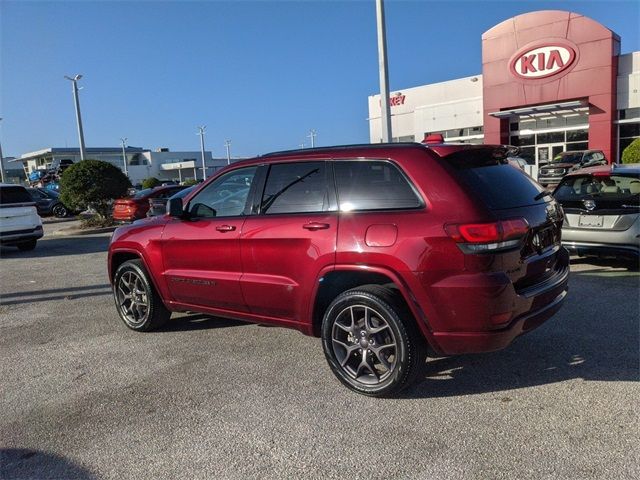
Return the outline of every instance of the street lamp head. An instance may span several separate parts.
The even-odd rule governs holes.
[[[73,78],[66,75],[65,74],[64,78],[74,82],[79,80],[83,77],[82,76],[81,74],[78,74],[73,77]]]

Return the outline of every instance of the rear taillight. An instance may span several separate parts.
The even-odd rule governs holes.
[[[496,222],[484,223],[456,224],[449,224],[444,227],[446,232],[460,247],[463,252],[468,253],[481,253],[512,248],[518,245],[529,230],[529,225],[525,218],[514,218],[516,219],[501,220]]]

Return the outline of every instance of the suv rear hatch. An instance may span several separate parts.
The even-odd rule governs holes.
[[[520,169],[506,163],[508,148],[484,146],[467,148],[448,155],[443,159],[451,173],[459,179],[465,190],[477,203],[486,208],[486,218],[469,219],[469,224],[447,226],[446,230],[458,243],[462,251],[466,253],[465,264],[468,270],[502,272],[508,276],[518,294],[526,296],[534,295],[536,290],[543,287],[553,276],[565,273],[566,261],[558,262],[559,255],[567,255],[561,247],[561,230],[563,219],[562,211],[550,193]]]
[[[41,225],[41,221],[32,198],[26,189],[23,186],[3,185],[0,188],[0,233],[7,235],[24,231],[29,231]]]
[[[566,216],[566,227],[579,230],[600,230],[623,231],[628,230],[637,220],[640,215],[640,175],[635,172],[626,172],[622,169],[611,171],[600,171],[566,177],[554,192],[554,196],[563,206]]]

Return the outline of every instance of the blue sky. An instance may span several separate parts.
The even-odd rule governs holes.
[[[300,146],[311,128],[317,130],[317,145],[368,142],[367,96],[379,91],[374,1],[285,1],[113,2],[83,1],[36,2],[0,0],[0,20],[0,139],[6,157],[50,146],[74,147],[78,144],[70,83],[62,76],[82,73],[81,107],[87,147],[118,146],[120,137],[129,137],[129,145],[153,148],[165,145],[173,150],[199,150],[196,125],[207,124],[206,148],[223,157],[225,139],[232,140],[232,155],[247,156]],[[526,1],[386,1],[390,86],[394,90],[481,73],[481,33],[513,15],[536,10],[553,9],[576,11],[600,22],[622,36],[622,53],[639,50],[640,1],[566,2]]]

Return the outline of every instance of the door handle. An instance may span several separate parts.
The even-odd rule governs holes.
[[[220,232],[228,232],[233,231],[237,228],[234,226],[224,224],[226,225],[221,225],[216,227],[216,230]]]
[[[303,228],[308,230],[313,231],[324,229],[328,229],[330,226],[329,224],[325,223],[314,222],[310,222],[310,223],[305,224],[304,223]]]

